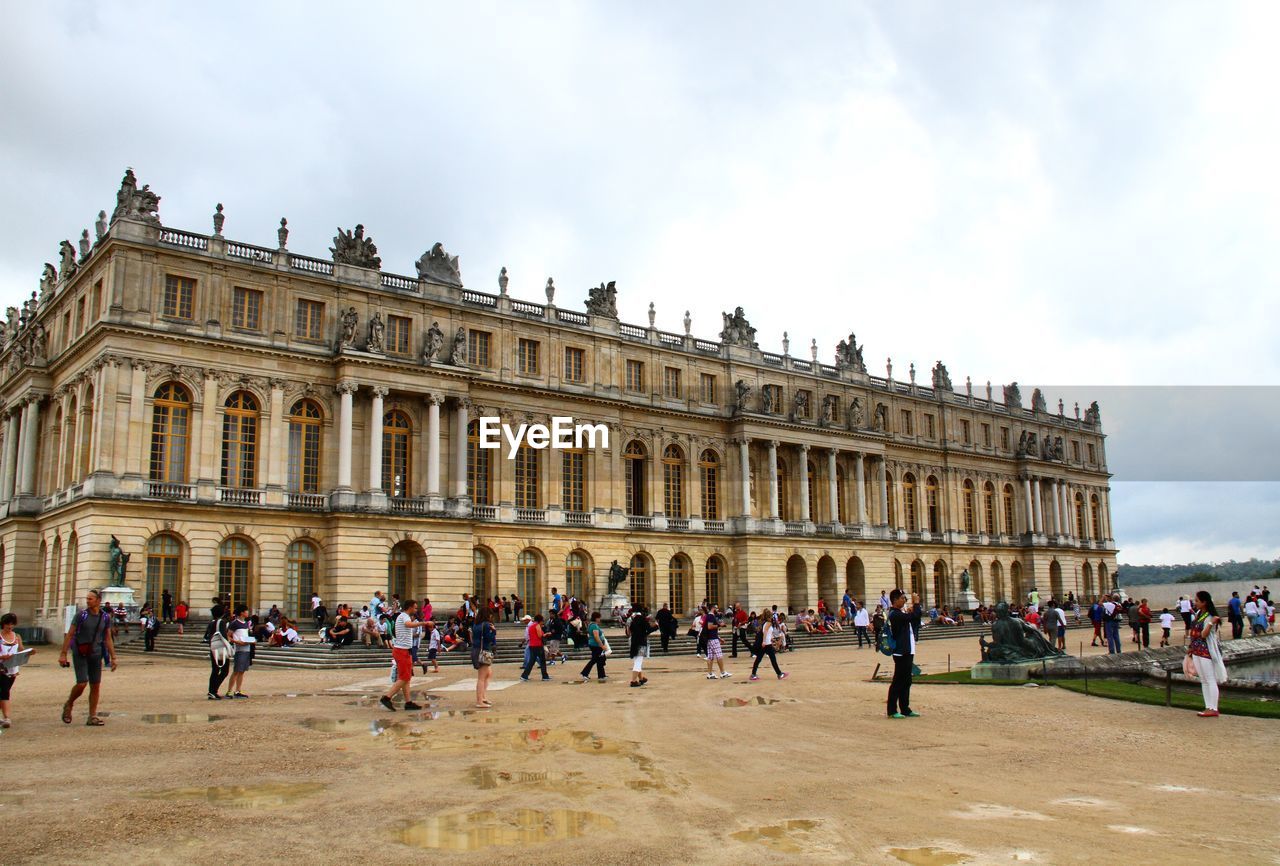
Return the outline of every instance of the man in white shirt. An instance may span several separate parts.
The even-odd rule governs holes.
[[[1191,625],[1192,613],[1192,604],[1189,597],[1180,596],[1178,601],[1180,615],[1184,622],[1184,631],[1189,631]]]
[[[1159,647],[1168,647],[1174,617],[1166,607],[1160,615],[1160,620],[1162,631],[1162,636]]]
[[[376,620],[378,619],[384,602],[384,598],[381,591],[376,591],[370,601],[368,605],[371,617]]]
[[[858,648],[862,649],[864,638],[868,646],[874,646],[867,629],[870,625],[870,616],[865,605],[857,605],[854,617],[854,624],[858,638]]]
[[[404,602],[395,622],[392,638],[392,654],[396,672],[396,681],[380,700],[381,706],[390,711],[396,711],[391,699],[397,692],[403,692],[406,710],[416,710],[422,708],[411,700],[410,685],[413,673],[413,661],[411,653],[414,642],[414,631],[424,627],[427,623],[416,620],[417,602],[414,598]]]
[[[1103,624],[1106,637],[1108,654],[1122,652],[1119,634],[1119,618],[1122,613],[1118,600],[1118,596],[1108,596],[1103,604]]]

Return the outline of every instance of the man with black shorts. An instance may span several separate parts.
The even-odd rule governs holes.
[[[90,693],[90,707],[86,726],[101,726],[106,723],[97,715],[100,696],[101,676],[104,656],[113,672],[117,669],[117,655],[113,647],[111,615],[102,609],[99,593],[95,590],[89,590],[86,596],[86,609],[77,613],[64,637],[58,663],[64,668],[74,666],[76,681],[63,708],[62,722],[71,724],[74,703],[88,686]]]

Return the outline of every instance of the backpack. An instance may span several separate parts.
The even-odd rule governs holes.
[[[877,648],[881,653],[887,656],[893,656],[898,648],[896,641],[893,635],[890,621],[886,620],[881,632]]]

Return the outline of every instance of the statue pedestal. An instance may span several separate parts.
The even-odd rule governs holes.
[[[135,600],[133,587],[125,586],[107,586],[99,590],[100,599],[103,604],[110,603],[114,609],[123,605],[131,616],[137,612],[139,607]]]
[[[1039,677],[1042,673],[1051,676],[1074,676],[1084,669],[1079,659],[1071,656],[1056,656],[1051,658],[1012,663],[990,662],[980,662],[971,666],[970,675],[972,680],[990,680],[1027,681],[1034,676]]]
[[[955,608],[962,611],[969,612],[976,610],[981,606],[981,602],[973,592],[972,590],[962,590],[958,595],[955,604]]]
[[[612,612],[615,607],[621,607],[624,612],[630,609],[630,599],[625,595],[620,593],[614,592],[605,595],[601,601],[600,610],[603,618],[608,619],[612,617]]]

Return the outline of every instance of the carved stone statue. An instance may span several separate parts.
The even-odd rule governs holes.
[[[355,346],[357,337],[357,330],[359,317],[355,307],[351,305],[340,317],[341,328],[337,348],[341,349]]]
[[[423,361],[430,365],[438,356],[442,347],[444,338],[443,333],[439,326],[438,322],[433,322],[426,335],[423,353]]]
[[[108,226],[106,218],[106,214],[105,210],[101,210],[95,223],[95,234],[97,240],[101,240],[106,234]]]
[[[1047,409],[1046,401],[1041,389],[1037,388],[1033,390],[1032,401],[1032,408],[1034,413],[1045,413]]]
[[[850,403],[847,416],[847,426],[849,430],[854,430],[861,429],[865,423],[865,412],[861,397],[855,396]]]
[[[123,551],[117,537],[112,534],[109,546],[109,586],[126,586],[127,566],[132,555]]]
[[[691,311],[686,310],[683,318],[684,334],[688,337],[691,333]]]
[[[1062,436],[1057,436],[1054,441],[1054,459],[1060,461],[1064,460],[1064,444]]]
[[[628,569],[624,567],[615,559],[610,566],[608,576],[608,594],[612,595],[616,593],[619,586],[629,578]]]
[[[467,358],[467,336],[465,328],[461,326],[457,330],[454,337],[450,357],[451,363],[456,366],[465,366]]]
[[[506,295],[509,281],[507,270],[504,265],[500,270],[498,278],[498,284],[501,295]]]
[[[885,432],[887,428],[888,405],[879,402],[876,406],[874,415],[873,428],[876,432]]]
[[[117,203],[111,218],[112,224],[118,219],[128,219],[146,223],[159,227],[158,209],[160,197],[150,190],[148,184],[138,189],[136,178],[132,169],[127,169],[117,196]]]
[[[1084,414],[1084,423],[1096,426],[1100,421],[1100,411],[1098,401],[1092,401]]]
[[[833,395],[826,395],[823,400],[820,421],[824,426],[834,422],[837,409],[836,404],[838,398]]]
[[[51,263],[45,263],[40,282],[40,299],[46,299],[52,297],[58,277],[57,272]]]
[[[751,386],[742,379],[735,381],[735,395],[734,412],[740,412],[746,410],[751,391]]]
[[[739,305],[732,314],[722,312],[723,326],[720,336],[721,341],[726,344],[754,348],[759,348],[756,339],[756,329],[752,327],[744,314],[743,308]]]
[[[762,388],[760,398],[761,412],[765,414],[771,414],[774,412],[773,397],[773,389],[767,386]]]
[[[58,272],[58,280],[61,281],[68,279],[75,274],[77,267],[75,250],[69,240],[62,240],[59,246],[60,260]]]
[[[367,347],[365,348],[372,353],[384,353],[385,349],[384,341],[385,337],[385,325],[381,316],[380,312],[375,312],[369,321]]]
[[[92,247],[92,243],[89,237],[89,233],[88,229],[84,229],[79,240],[79,255],[81,261],[87,259]]]
[[[1007,409],[1022,409],[1021,395],[1018,383],[1015,381],[1010,384],[1003,387],[1004,402]]]
[[[960,578],[960,584],[961,592],[969,592],[971,581],[970,575],[966,567],[962,572]]]
[[[932,386],[935,391],[942,391],[949,392],[953,390],[951,380],[947,368],[939,359],[932,371]]]
[[[449,256],[443,247],[442,243],[437,242],[414,263],[419,277],[434,283],[461,287],[459,256]]]
[[[221,236],[223,227],[225,222],[225,216],[223,212],[224,209],[222,203],[217,203],[212,219],[214,231],[214,235]]]
[[[585,304],[586,311],[592,315],[614,319],[618,318],[616,298],[617,294],[616,287],[616,281],[611,281],[606,284],[602,282],[599,287],[590,288]]]
[[[809,403],[809,398],[807,392],[803,390],[797,390],[793,398],[793,404],[790,416],[791,420],[809,417],[810,412]]]
[[[1016,663],[1064,656],[1063,652],[1057,649],[1034,627],[1022,620],[1011,616],[1007,602],[999,602],[995,607],[996,619],[992,626],[992,640],[988,642],[984,637],[979,637],[983,661],[997,663]]]
[[[7,326],[6,330],[10,337],[16,337],[20,324],[19,317],[19,312],[18,307],[10,306],[6,308]]]
[[[842,370],[850,369],[860,373],[866,373],[866,368],[863,359],[863,347],[857,343],[855,334],[851,332],[846,340],[841,340],[837,345],[835,363],[837,369]]]
[[[371,238],[365,238],[363,224],[357,224],[353,231],[347,231],[338,226],[338,233],[333,240],[334,245],[330,249],[334,263],[373,269],[381,269],[381,260],[377,253],[377,249]]]

